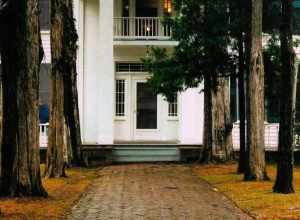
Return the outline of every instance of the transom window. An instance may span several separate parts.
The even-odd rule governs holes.
[[[173,101],[169,102],[168,109],[168,116],[171,117],[177,117],[178,115],[178,103],[177,98],[178,100],[177,94],[175,94]]]
[[[117,79],[116,82],[116,95],[115,93],[116,99],[116,104],[115,109],[116,107],[115,113],[117,117],[121,117],[125,116],[125,80],[123,79]]]
[[[145,67],[143,63],[116,63],[116,72],[145,72]]]

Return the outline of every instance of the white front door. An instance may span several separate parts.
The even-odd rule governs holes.
[[[159,130],[158,115],[158,97],[146,83],[146,79],[134,79],[133,82],[133,92],[132,90],[133,96],[133,116],[134,140],[147,141],[154,140],[158,139]]]

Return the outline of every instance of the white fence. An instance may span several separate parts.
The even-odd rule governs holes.
[[[265,149],[268,151],[277,151],[278,147],[279,128],[279,123],[265,123]],[[235,150],[239,150],[240,144],[240,135],[239,133],[240,125],[239,123],[235,123],[233,126],[232,136],[233,142],[233,146]]]
[[[265,146],[266,150],[271,151],[276,151],[278,147],[279,123],[266,123],[265,126]],[[42,148],[46,148],[48,143],[48,134],[49,124],[47,123],[45,124],[40,124],[40,147]],[[240,124],[238,123],[234,123],[233,128],[232,134],[233,146],[235,150],[239,150],[240,145],[239,140],[240,142],[240,137],[239,132]]]
[[[161,40],[166,39],[170,39],[172,31],[170,25],[163,23],[163,19],[159,17],[115,17],[114,20],[114,38],[117,39],[157,39]]]

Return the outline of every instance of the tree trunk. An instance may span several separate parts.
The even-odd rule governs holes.
[[[243,33],[241,33],[238,40],[239,59],[238,78],[238,82],[239,102],[239,106],[240,126],[240,145],[239,156],[238,173],[244,173],[246,169],[247,160],[246,151],[246,137],[245,130],[246,132],[245,122],[246,120],[245,103],[245,59],[244,40]]]
[[[40,174],[39,143],[38,95],[39,89],[39,68],[41,60],[41,53],[39,45],[40,39],[40,33],[38,15],[38,0],[9,0],[7,8],[9,11],[2,19],[2,27],[5,31],[1,33],[3,43],[1,49],[2,68],[3,72],[2,76],[3,90],[3,142],[1,156],[2,167],[1,176],[2,182],[0,192],[2,196],[46,196],[47,194],[42,185]]]
[[[218,78],[217,81],[216,87],[212,89],[212,112],[213,118],[212,116],[213,132],[213,159],[217,161],[221,161],[223,162],[232,160],[234,155],[233,156],[232,133],[232,123],[230,113],[229,90],[229,83],[228,79],[224,78]]]
[[[77,50],[77,45],[76,45],[78,38],[75,26],[73,15],[73,0],[67,0],[63,10],[64,14],[64,32],[63,41],[65,46],[64,49],[65,74],[65,79],[64,83],[65,89],[65,93],[68,97],[68,99],[65,99],[65,115],[70,134],[70,142],[73,154],[72,155],[72,164],[79,165],[81,161],[81,154],[80,150],[81,144],[81,137],[79,115],[78,101],[77,82],[77,72],[76,68]]]
[[[295,112],[297,77],[297,72],[295,65],[296,54],[293,48],[293,18],[292,20],[293,12],[292,0],[282,0],[282,22],[280,35],[281,43],[281,52],[282,68],[281,79],[280,120],[279,143],[277,169],[277,175],[274,187],[273,188],[274,192],[283,193],[294,193],[293,180],[294,151],[294,134]]]
[[[49,138],[49,149],[47,168],[48,172],[47,176],[54,177],[65,176],[65,171],[66,163],[71,163],[77,165],[79,165],[81,158],[80,150],[81,140],[78,104],[77,81],[76,61],[77,45],[76,45],[78,37],[77,36],[73,15],[73,4],[72,0],[57,0],[51,4],[51,20],[52,26],[51,30],[52,54],[52,78],[53,84],[52,89],[51,110]]]
[[[204,79],[204,125],[203,144],[204,148],[201,156],[200,157],[200,162],[208,163],[212,160],[213,138],[213,126],[212,119],[213,121],[212,108],[212,82],[211,77],[208,73]]]
[[[264,142],[264,72],[262,48],[262,16],[263,0],[249,0],[250,5],[250,22],[248,32],[250,43],[250,54],[248,55],[249,63],[249,75],[247,79],[247,128],[248,162],[246,171],[244,177],[244,179],[248,181],[253,180],[266,180],[267,178],[265,161]]]
[[[66,165],[65,157],[66,141],[66,135],[68,135],[65,128],[66,124],[64,102],[65,104],[64,79],[64,72],[65,68],[64,64],[63,47],[65,46],[63,41],[64,29],[63,21],[64,17],[63,8],[63,1],[59,0],[51,1],[51,56],[52,60],[51,75],[51,94],[49,131],[47,152],[46,163],[45,176],[50,177],[65,177],[66,175],[65,171]]]
[[[214,160],[219,161],[228,161],[233,159],[232,131],[232,123],[230,115],[229,94],[229,84],[227,79],[223,78],[217,79],[213,79],[212,74],[205,75],[204,84],[204,132],[203,141],[204,149],[199,161],[207,163]]]
[[[66,134],[65,126],[66,126],[64,114],[64,106],[63,77],[57,67],[53,61],[54,57],[52,57],[52,69],[51,92],[50,115],[49,130],[47,151],[45,172],[45,176],[50,178],[53,177],[65,177],[66,175],[65,171],[66,165],[65,157],[67,145],[66,140]],[[52,47],[56,46],[53,43],[53,39],[52,42]]]

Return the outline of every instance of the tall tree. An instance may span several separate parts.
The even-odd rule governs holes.
[[[246,34],[248,47],[247,52],[247,62],[249,70],[247,77],[247,144],[248,162],[244,177],[245,180],[257,180],[259,181],[268,179],[266,171],[264,145],[264,71],[262,47],[262,22],[263,0],[248,0],[248,11],[249,15],[248,30]]]
[[[229,89],[229,79],[226,77],[218,77],[216,88],[212,89],[213,93],[212,98],[212,106],[213,118],[212,122],[213,126],[213,155],[216,160],[225,161],[233,159],[233,155],[232,132],[232,126],[233,128],[230,112]]]
[[[173,37],[179,43],[172,54],[167,54],[158,49],[154,50],[147,62],[150,66],[149,71],[153,73],[153,77],[149,82],[156,92],[164,95],[169,98],[177,91],[182,91],[191,87],[197,87],[204,79],[204,136],[203,141],[204,149],[201,160],[207,162],[215,158],[223,160],[228,160],[232,159],[232,149],[231,136],[232,125],[229,112],[229,94],[227,88],[228,82],[224,82],[223,77],[229,75],[232,71],[232,56],[226,48],[231,43],[228,29],[229,21],[228,5],[220,0],[174,0],[177,16],[171,20]],[[223,105],[227,105],[222,108],[218,108]],[[225,81],[229,80],[226,77]]]
[[[281,193],[294,193],[293,180],[294,149],[294,133],[295,111],[297,80],[297,72],[295,66],[296,55],[293,46],[293,11],[292,0],[282,0],[282,21],[280,30],[281,52],[282,73],[281,74],[281,87],[280,110],[280,120],[279,143],[278,153],[277,174],[275,184],[273,188],[274,192]]]
[[[45,174],[49,177],[60,177],[65,176],[65,169],[69,159],[74,164],[79,164],[80,160],[80,152],[81,138],[79,120],[77,85],[76,58],[77,44],[76,46],[77,36],[73,14],[73,0],[54,0],[51,5],[51,44],[52,66],[51,100],[50,111],[49,136],[49,140],[47,152],[46,167]]]
[[[238,103],[240,127],[239,131],[240,137],[239,159],[238,168],[238,173],[243,173],[245,170],[247,162],[246,147],[246,115],[245,106],[246,108],[245,101],[245,76],[246,68],[245,61],[246,63],[245,52],[245,35],[246,27],[245,29],[246,24],[247,16],[246,18],[245,1],[243,0],[237,0],[235,1],[230,1],[230,12],[231,24],[230,29],[232,37],[236,43],[233,45],[233,49],[236,50],[237,58],[237,68],[238,90]]]
[[[73,165],[79,165],[82,159],[80,150],[81,144],[81,135],[79,115],[78,99],[77,80],[77,71],[76,67],[77,53],[77,44],[78,36],[76,30],[74,17],[73,10],[73,0],[67,0],[64,13],[67,15],[64,18],[64,31],[65,35],[63,41],[64,39],[64,51],[65,73],[64,82],[65,96],[69,98],[65,100],[65,115],[70,134],[70,142],[72,149],[72,161],[71,161]]]
[[[0,0],[1,12],[1,48],[3,95],[3,142],[1,152],[1,180],[0,194],[4,196],[46,196],[47,194],[42,185],[40,174],[39,143],[38,104],[39,78],[39,69],[42,58],[42,51],[40,47],[40,33],[38,15],[38,0]]]
[[[240,136],[240,146],[239,155],[238,172],[240,173],[244,173],[246,169],[247,164],[246,145],[246,107],[245,102],[246,104],[245,95],[245,54],[244,37],[243,32],[241,32],[238,38],[238,90],[239,104],[240,128],[239,132]]]

